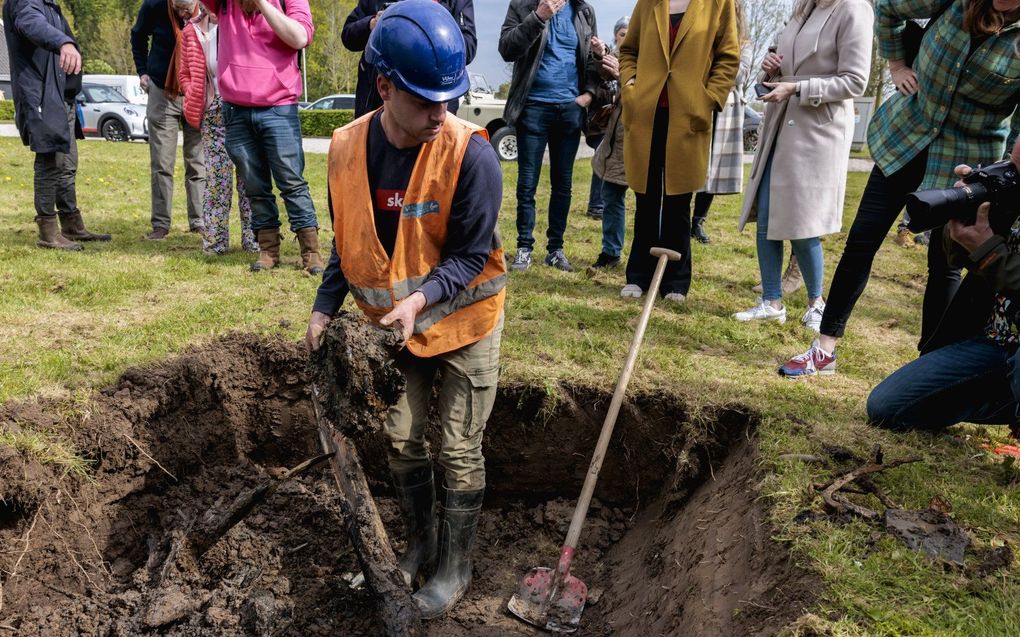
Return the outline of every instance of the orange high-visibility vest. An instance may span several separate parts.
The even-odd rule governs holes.
[[[333,132],[328,158],[328,177],[333,213],[335,240],[342,270],[356,303],[371,320],[377,321],[423,284],[433,269],[439,265],[447,233],[447,226],[462,162],[472,135],[479,134],[487,138],[486,131],[448,114],[437,139],[422,145],[408,184],[401,211],[392,259],[388,257],[377,236],[366,161],[367,138],[373,112]],[[502,314],[505,297],[506,266],[499,236],[494,232],[491,251],[483,270],[456,297],[425,308],[417,317],[407,348],[418,357],[431,357],[466,346],[478,341],[492,332]]]

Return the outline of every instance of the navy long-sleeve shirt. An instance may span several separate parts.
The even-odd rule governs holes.
[[[493,245],[493,237],[502,200],[502,171],[492,146],[477,134],[471,139],[461,166],[447,227],[447,236],[438,266],[434,268],[418,291],[422,292],[429,306],[451,299],[463,290],[483,269]],[[421,146],[397,150],[386,138],[381,123],[381,116],[377,113],[370,125],[367,153],[367,167],[377,235],[388,255],[392,256],[397,233],[403,196]],[[350,289],[341,269],[340,259],[333,241],[333,249],[312,309],[332,316],[338,311]],[[329,201],[330,213],[332,217],[332,192]]]
[[[147,74],[152,82],[162,89],[165,87],[166,76],[176,43],[176,36],[171,22],[167,0],[144,0],[139,10],[137,18],[131,30],[131,43],[133,58],[139,76]],[[178,25],[183,28],[184,20],[179,19],[175,14],[173,19],[178,20]]]

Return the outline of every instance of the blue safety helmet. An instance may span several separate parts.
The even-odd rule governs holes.
[[[433,103],[446,102],[459,97],[469,90],[470,82],[466,69],[466,56],[463,36],[455,20],[446,8],[432,0],[402,0],[385,9],[371,33],[365,52],[365,61],[375,66],[378,72],[395,83],[398,88]]]

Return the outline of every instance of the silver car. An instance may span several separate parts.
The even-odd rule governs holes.
[[[101,136],[109,141],[128,141],[136,139],[148,139],[147,120],[145,114],[145,107],[132,104],[116,89],[99,84],[83,83],[82,92],[76,97],[83,117],[82,126],[83,132],[87,135]]]

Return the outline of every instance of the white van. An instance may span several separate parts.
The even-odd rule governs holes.
[[[120,92],[131,104],[147,105],[147,93],[141,89],[139,76],[129,75],[110,75],[88,74],[82,77],[83,83],[99,84],[111,87]]]

